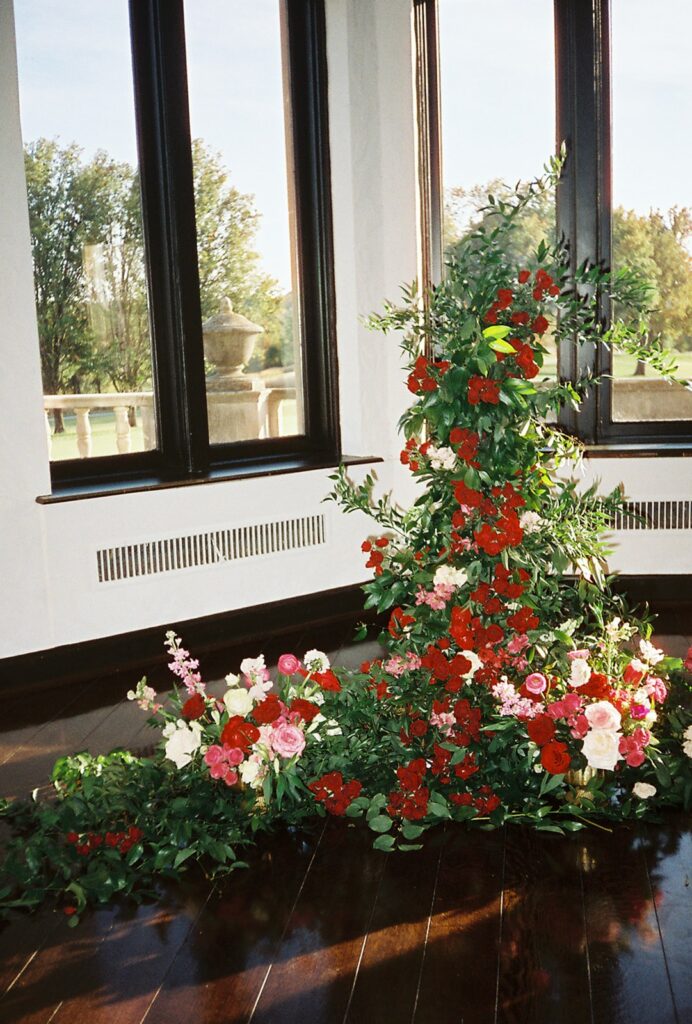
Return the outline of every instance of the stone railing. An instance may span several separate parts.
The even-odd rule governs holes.
[[[284,402],[296,401],[296,386],[288,373],[276,377],[278,387],[264,386],[264,382],[258,382],[249,390],[242,392],[209,392],[208,397],[212,443],[282,436],[283,431],[281,413]],[[56,409],[76,414],[76,441],[79,458],[89,458],[92,454],[92,433],[89,413],[98,410],[113,410],[115,417],[115,447],[118,454],[130,453],[132,441],[129,412],[131,408],[139,410],[142,427],[144,451],[154,449],[157,445],[153,392],[102,393],[70,395],[44,395],[44,405],[49,452],[52,446],[52,435],[49,413]],[[223,414],[215,432],[213,426],[219,413]]]

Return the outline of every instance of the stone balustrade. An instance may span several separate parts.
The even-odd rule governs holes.
[[[102,393],[70,395],[44,395],[44,405],[49,452],[52,446],[52,434],[48,413],[57,409],[76,415],[76,441],[79,458],[89,458],[92,454],[92,433],[90,413],[96,410],[113,410],[115,417],[115,447],[118,454],[128,454],[132,449],[132,438],[128,412],[132,407],[139,412],[142,426],[144,451],[154,449],[157,445],[153,391]],[[295,382],[290,387],[287,373],[277,378],[278,387],[262,387],[243,392],[209,392],[210,425],[222,414],[220,424],[223,428],[218,437],[211,431],[211,443],[222,443],[228,441],[281,436],[286,433],[281,419],[284,403],[296,400]]]

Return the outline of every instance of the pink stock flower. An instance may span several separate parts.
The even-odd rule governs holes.
[[[278,671],[284,675],[293,675],[301,668],[301,662],[293,654],[287,653],[280,656],[278,660]]]
[[[305,746],[305,737],[301,729],[286,722],[280,722],[273,729],[271,735],[271,741],[272,749],[280,756],[288,759],[301,754]]]
[[[544,692],[547,688],[547,681],[544,675],[540,673],[533,673],[525,678],[525,687],[528,692],[538,695]]]
[[[406,672],[415,670],[421,667],[421,661],[419,657],[409,650],[405,656],[395,655],[383,664],[384,671],[393,676],[398,678]]]
[[[181,640],[172,632],[168,632],[165,644],[172,659],[168,666],[170,671],[182,681],[189,695],[197,693],[204,694],[205,686],[198,671],[199,661],[190,657],[190,652],[181,647]]]
[[[455,715],[450,712],[432,712],[430,719],[430,724],[443,730],[444,735],[449,735],[453,728],[456,722]]]

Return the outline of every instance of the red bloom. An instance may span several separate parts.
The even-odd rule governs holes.
[[[296,698],[291,702],[290,709],[291,711],[298,714],[304,721],[308,723],[312,721],[320,711],[319,707],[315,704],[303,698]]]
[[[531,326],[534,333],[541,335],[545,333],[549,326],[548,320],[540,314],[533,322]]]
[[[409,734],[412,737],[423,737],[428,731],[428,723],[422,719],[416,719],[410,723]]]
[[[472,376],[469,381],[468,386],[468,400],[470,404],[477,405],[481,402],[497,405],[499,401],[500,388],[497,382],[481,376]]]
[[[457,455],[461,460],[469,462],[474,459],[477,453],[479,444],[479,435],[472,431],[462,428],[456,427],[450,433],[449,440],[450,444],[456,446]]]
[[[352,780],[344,784],[342,773],[334,771],[322,776],[308,785],[308,789],[314,794],[316,801],[324,804],[328,812],[337,816],[343,815],[350,804],[360,793],[363,785],[357,780]]]
[[[269,724],[277,720],[282,713],[282,706],[278,697],[274,694],[270,694],[253,708],[252,714],[257,724],[262,725]]]
[[[251,745],[259,739],[260,735],[259,729],[253,724],[245,720],[242,716],[237,715],[231,717],[222,731],[220,739],[222,745],[227,745],[233,748],[237,748],[241,750],[245,753],[250,749]]]
[[[512,324],[519,325],[525,325],[529,323],[530,317],[529,313],[524,311],[517,311],[511,315],[510,319]]]
[[[323,691],[340,692],[341,690],[341,685],[338,679],[332,670],[329,669],[321,673],[314,673],[313,677]]]
[[[554,738],[555,734],[555,723],[549,716],[542,714],[528,721],[526,725],[528,735],[531,740],[539,746],[543,746]]]
[[[611,695],[612,691],[608,678],[605,674],[593,672],[588,682],[579,688],[579,695],[588,696],[598,699],[609,699]]]
[[[194,720],[199,718],[205,713],[206,707],[205,701],[201,694],[195,693],[184,703],[181,709],[181,716],[188,720]]]
[[[539,618],[535,614],[533,609],[527,606],[522,606],[519,610],[508,617],[507,622],[508,626],[520,633],[524,633],[539,626],[540,622]]]
[[[401,607],[397,607],[392,611],[388,625],[388,631],[393,638],[397,639],[401,636],[401,632],[409,625],[415,623],[415,617],[405,613]]]
[[[541,750],[541,763],[547,772],[553,774],[563,774],[569,770],[571,759],[566,744],[558,741],[554,741],[546,744]]]
[[[531,274],[529,270],[524,269],[519,272],[518,276],[518,280],[520,284],[526,283],[530,278]]]
[[[471,508],[479,508],[483,499],[481,492],[468,487],[463,480],[454,482],[454,495],[459,504]],[[459,524],[454,523],[455,526]]]
[[[499,309],[504,309],[510,306],[514,297],[511,289],[503,288],[497,291],[497,305]]]

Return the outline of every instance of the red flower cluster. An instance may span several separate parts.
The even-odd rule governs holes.
[[[481,492],[467,486],[464,481],[455,481],[453,486],[455,498],[461,506],[470,509],[479,508],[482,504],[483,500],[483,496]]]
[[[206,710],[206,703],[203,696],[199,693],[195,693],[184,703],[181,709],[181,716],[188,720],[195,720],[203,716]]]
[[[338,678],[330,668],[325,671],[320,673],[316,672],[311,676],[318,684],[323,691],[340,692],[342,688]]]
[[[220,740],[221,745],[239,749],[244,753],[248,752],[250,748],[260,737],[259,729],[253,724],[247,721],[241,715],[231,716],[221,733]]]
[[[449,438],[449,443],[456,448],[457,456],[463,461],[470,463],[474,460],[477,453],[480,441],[479,435],[473,431],[464,428],[456,427],[450,431]]]
[[[475,375],[470,378],[468,384],[468,400],[471,405],[477,405],[482,402],[489,404],[497,405],[499,402],[500,391],[499,384],[495,381],[482,376]]]
[[[491,304],[484,317],[484,322],[494,325],[497,321],[497,315],[499,311],[506,309],[511,305],[514,298],[513,292],[510,289],[502,288],[497,291],[497,299]]]
[[[303,698],[294,698],[290,706],[290,711],[300,716],[306,723],[310,723],[320,712],[319,706]]]
[[[551,774],[563,774],[569,770],[571,758],[566,744],[555,739],[555,723],[548,715],[542,714],[527,722],[526,727],[529,738],[541,748],[540,760],[545,770]]]
[[[420,467],[419,458],[427,453],[430,446],[429,441],[419,445],[417,439],[413,438],[409,438],[400,454],[400,460],[403,465],[408,465],[412,472],[417,471]]]
[[[485,785],[480,787],[478,796],[474,798],[471,793],[452,794],[449,800],[457,806],[472,806],[477,810],[480,816],[487,816],[501,804],[499,797],[493,793],[490,786]]]
[[[459,731],[455,732],[455,741],[460,747],[469,746],[472,741],[480,742],[481,708],[472,707],[469,701],[465,699],[456,700],[453,711]]]
[[[382,566],[384,559],[383,551],[389,544],[389,538],[385,536],[381,536],[373,541],[367,540],[362,543],[361,549],[364,553],[368,553],[369,557],[366,563],[366,568],[374,568],[375,575],[381,575],[383,571]]]
[[[507,618],[507,624],[519,633],[525,633],[529,630],[538,628],[540,621],[532,608],[528,606],[523,606]]]
[[[87,856],[103,845],[112,848],[116,848],[123,855],[127,853],[135,843],[140,842],[144,835],[143,831],[136,826],[131,826],[125,831],[107,831],[103,835],[91,832],[82,836],[74,832],[67,832],[66,841],[73,846],[79,856]]]
[[[412,625],[416,621],[415,617],[405,613],[401,607],[397,607],[392,611],[388,625],[388,631],[391,637],[398,640],[401,636],[402,632],[407,626]]]
[[[449,370],[451,366],[450,361],[442,360],[430,363],[422,355],[417,358],[412,372],[407,379],[407,387],[414,394],[418,394],[435,391],[438,387],[437,381],[428,373],[432,367],[441,376]]]
[[[484,628],[479,617],[474,617],[468,608],[463,609],[458,606],[453,606],[451,615],[449,633],[460,648],[478,652],[481,660],[485,660],[486,652],[481,649],[491,647],[500,642],[504,637],[504,633],[501,627],[493,623]]]
[[[408,820],[420,820],[426,816],[428,807],[429,791],[423,784],[426,767],[424,758],[419,758],[411,761],[407,766],[400,766],[396,772],[401,789],[390,792],[387,808],[388,813],[393,817],[399,816]]]
[[[318,803],[323,803],[329,813],[336,816],[343,816],[351,802],[359,796],[363,786],[357,779],[344,783],[342,772],[332,771],[309,784],[308,788],[313,794]]]
[[[284,706],[276,694],[268,694],[265,699],[255,705],[252,711],[255,722],[259,725],[265,725],[270,724],[277,720],[283,712]]]
[[[478,546],[489,555],[499,555],[505,548],[519,545],[523,537],[523,531],[515,510],[510,508],[500,514],[494,525],[488,522],[483,523],[474,533],[475,540]]]
[[[470,661],[460,654],[455,655],[450,662],[437,646],[430,644],[421,659],[421,666],[431,672],[431,683],[438,682],[445,682],[445,690],[451,693],[459,692],[464,683],[463,677],[471,670],[472,666]]]

